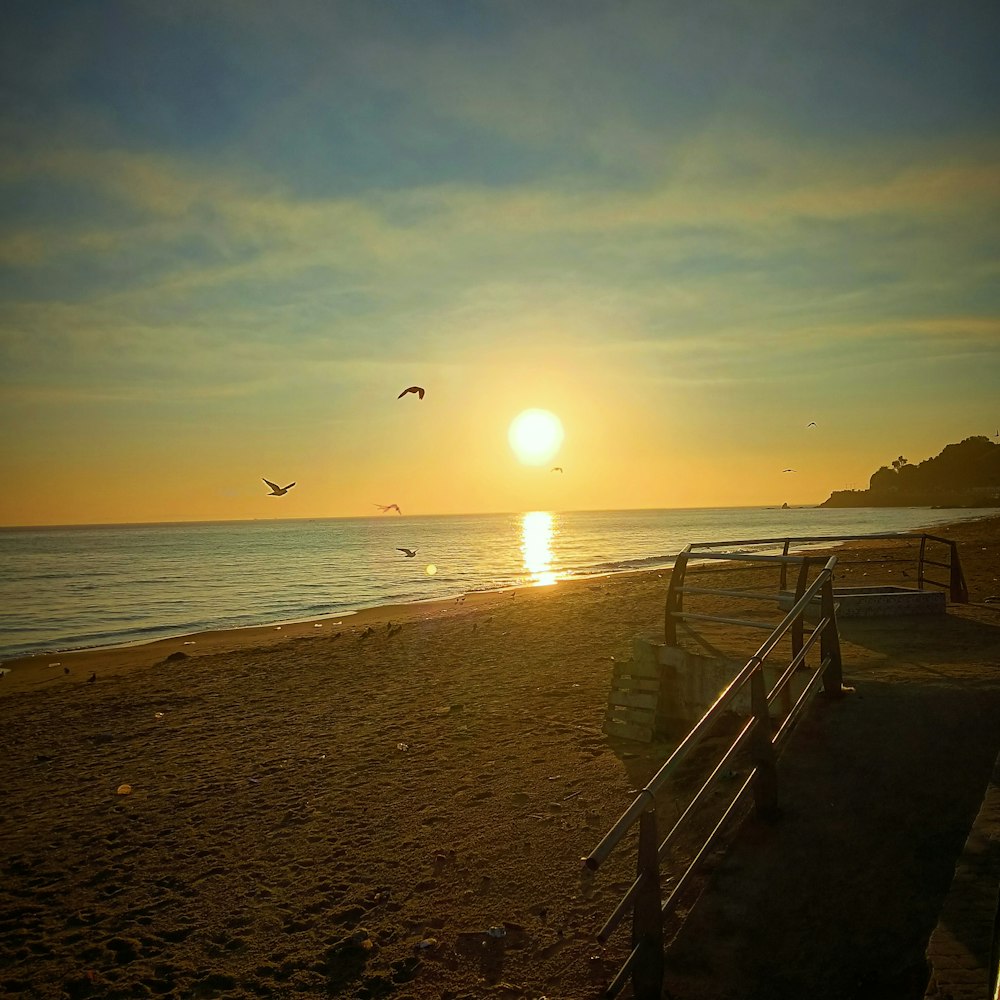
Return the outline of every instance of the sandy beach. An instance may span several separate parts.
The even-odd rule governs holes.
[[[601,731],[614,658],[628,657],[633,635],[661,631],[668,572],[649,572],[362,612],[343,619],[194,635],[145,645],[14,661],[0,685],[0,743],[4,776],[0,798],[0,984],[10,995],[41,998],[330,996],[456,999],[481,997],[580,998],[597,996],[624,957],[626,941],[601,949],[593,936],[631,880],[628,851],[593,878],[582,876],[579,863],[670,749],[610,741]],[[985,600],[1000,594],[1000,518],[991,518],[934,530],[958,541],[973,605],[988,627],[1000,627],[1000,607]],[[996,664],[974,652],[955,658],[957,673],[996,685]],[[845,653],[845,681],[853,684],[851,657]]]

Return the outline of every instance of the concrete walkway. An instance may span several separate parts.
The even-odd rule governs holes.
[[[721,862],[666,954],[665,997],[675,1000],[868,1000],[920,1000],[929,984],[928,946],[952,886],[956,866],[984,800],[1000,747],[1000,618],[991,607],[965,605],[942,617],[842,623],[845,682],[856,689],[839,702],[819,699],[797,729],[778,767],[782,817],[771,826],[751,818]],[[977,942],[989,941],[992,929],[978,908],[958,905],[930,944],[939,998],[986,997],[988,955]],[[995,860],[1000,818],[989,812],[980,857]],[[981,977],[983,992],[957,993],[945,979],[952,967],[962,968],[963,982]],[[994,906],[998,881],[993,873]]]

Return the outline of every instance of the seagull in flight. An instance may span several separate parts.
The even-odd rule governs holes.
[[[282,487],[266,479],[262,480],[271,488],[272,492],[266,495],[275,496],[281,496],[286,494],[296,483],[292,481],[288,486]]]
[[[381,512],[385,513],[391,510],[395,510],[398,514],[402,514],[401,510],[397,504],[392,504],[384,505],[376,503],[375,506],[379,508]]]
[[[563,470],[564,471],[562,467],[553,467],[550,472],[556,472],[563,473]]]
[[[401,398],[408,393],[416,393],[421,401],[425,394],[425,388],[418,386],[410,386],[402,391],[397,398]]]
[[[413,550],[406,548],[397,547],[397,550],[403,552],[407,558],[413,558],[417,555],[417,550]]]
[[[798,470],[790,469],[792,468],[787,468],[781,471],[783,471],[783,473],[794,473]]]
[[[815,421],[811,421],[807,426],[808,427],[813,427],[817,426],[816,422]]]

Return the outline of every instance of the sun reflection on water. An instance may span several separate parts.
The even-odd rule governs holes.
[[[522,551],[525,569],[530,576],[530,584],[534,586],[547,586],[557,582],[557,575],[552,568],[553,558],[551,546],[554,532],[553,528],[554,518],[550,512],[535,511],[524,514],[522,524]]]

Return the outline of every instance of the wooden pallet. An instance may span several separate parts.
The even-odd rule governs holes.
[[[655,730],[660,691],[660,674],[658,664],[652,661],[638,661],[632,659],[615,664],[603,731],[608,736],[644,742],[652,742]]]

